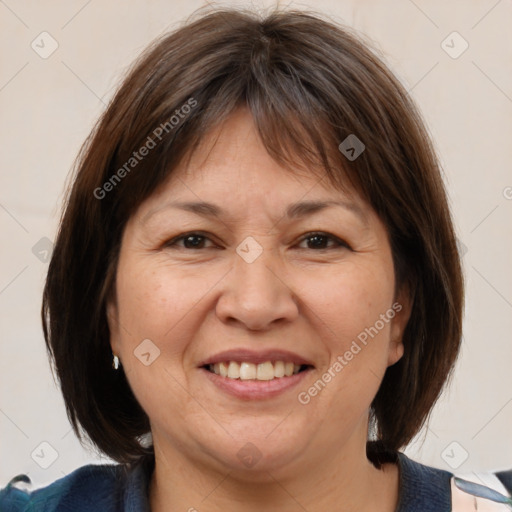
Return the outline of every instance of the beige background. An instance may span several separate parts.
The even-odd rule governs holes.
[[[38,486],[47,483],[98,457],[82,448],[70,431],[60,394],[53,382],[45,354],[39,314],[42,286],[46,269],[44,237],[54,239],[67,174],[79,148],[128,65],[154,37],[181,24],[203,1],[56,1],[0,0],[0,144],[0,193],[1,258],[0,263],[0,487],[20,471],[28,474]],[[467,251],[464,260],[467,283],[467,303],[464,347],[450,392],[445,394],[434,410],[430,425],[406,452],[418,460],[434,466],[465,472],[484,469],[512,468],[512,287],[511,252],[512,176],[510,172],[512,109],[512,38],[510,28],[512,5],[511,0],[443,0],[343,1],[313,0],[287,4],[295,8],[309,7],[356,28],[372,39],[421,107],[441,157],[461,243]],[[51,49],[51,38],[39,35],[46,30],[59,45],[53,54],[44,59],[31,48],[32,40],[40,53]],[[226,2],[222,5],[266,6],[272,2]],[[470,47],[457,58],[451,58],[462,49],[466,40]]]

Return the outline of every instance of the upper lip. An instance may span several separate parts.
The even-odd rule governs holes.
[[[292,362],[297,365],[307,365],[314,366],[311,362],[295,353],[288,351],[278,349],[274,349],[259,351],[239,348],[220,352],[206,359],[199,364],[199,367],[222,362],[234,361],[239,362],[249,362],[255,364],[263,363],[269,361],[277,361]]]

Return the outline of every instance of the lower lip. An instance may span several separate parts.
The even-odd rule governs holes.
[[[253,400],[264,399],[274,397],[287,391],[297,386],[310,373],[310,369],[301,372],[288,377],[275,378],[269,381],[247,380],[233,379],[215,374],[204,368],[200,368],[207,378],[222,391],[227,393],[240,399],[249,400]]]

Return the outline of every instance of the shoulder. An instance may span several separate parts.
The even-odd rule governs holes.
[[[495,491],[501,492],[501,499],[512,493],[512,470],[491,473],[472,473],[476,480],[472,479],[478,486],[474,487],[468,479],[465,483],[466,487],[461,488],[466,497],[461,501],[460,492],[457,488],[457,495],[452,498],[452,489],[456,489],[452,484],[452,477],[456,475],[444,470],[427,466],[412,460],[403,454],[399,452],[398,461],[400,472],[400,497],[397,512],[450,512],[455,504],[459,505],[469,499],[473,504],[476,496],[477,506],[487,510],[486,505],[491,494]],[[460,510],[470,510],[464,507]]]
[[[506,470],[497,472],[496,475],[497,477],[508,491],[508,492],[512,494],[512,469],[510,470]]]
[[[424,465],[409,459],[404,453],[399,453],[400,483],[400,492],[399,505],[396,512],[449,512],[451,509],[451,479],[453,474],[444,470]]]
[[[19,512],[33,510],[44,512],[63,512],[68,511],[79,512],[92,511],[96,512],[100,510],[106,512],[123,510],[128,489],[133,494],[133,487],[139,480],[137,472],[131,471],[122,465],[88,465],[77,469],[70,474],[45,487],[31,491],[24,490],[18,487],[20,483],[30,483],[29,478],[23,475],[13,478],[5,488],[0,490],[0,511],[5,512]]]

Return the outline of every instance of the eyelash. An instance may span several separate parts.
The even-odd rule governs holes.
[[[303,236],[299,242],[300,243],[316,236],[329,239],[336,244],[334,247],[324,247],[317,249],[312,249],[310,250],[321,251],[330,250],[342,248],[351,249],[348,243],[328,233],[322,232],[311,232]],[[205,233],[199,232],[189,232],[174,238],[165,243],[165,248],[172,248],[177,247],[177,243],[191,237],[201,237],[204,239],[209,239]],[[178,249],[193,250],[195,248],[180,247]],[[202,247],[195,250],[206,249]],[[304,248],[299,249],[304,251]]]

